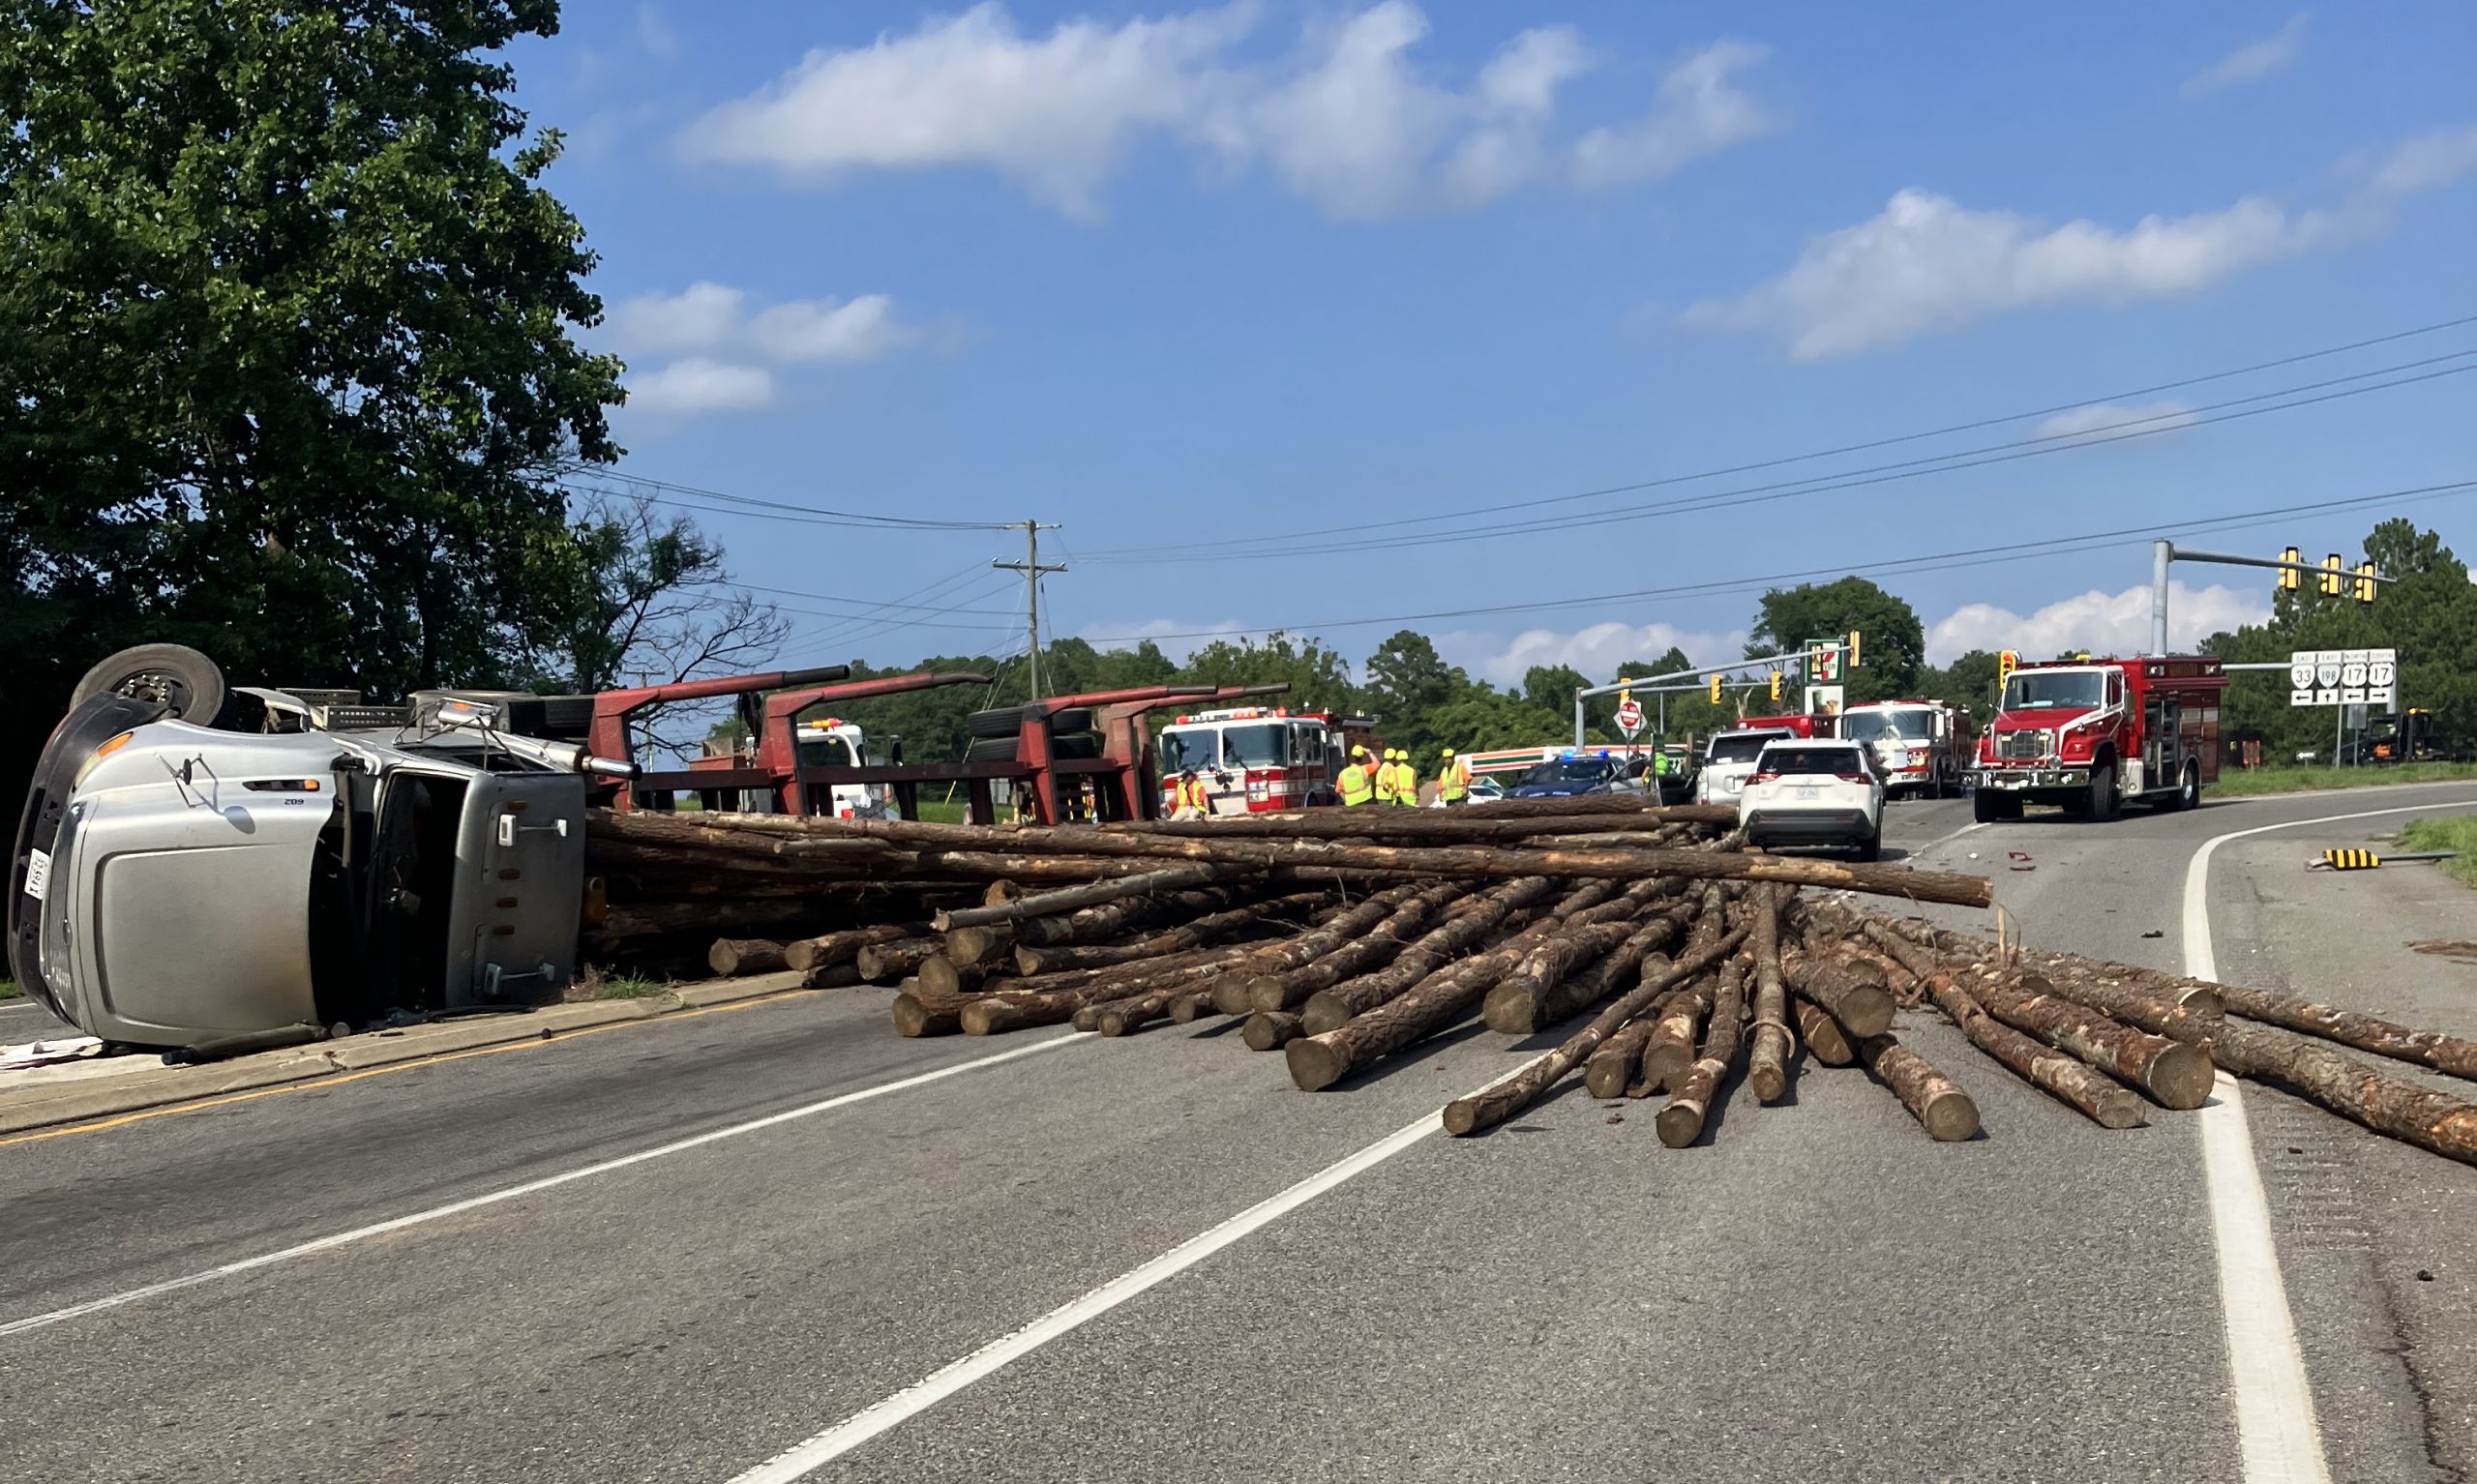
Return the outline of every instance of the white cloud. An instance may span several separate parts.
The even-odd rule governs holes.
[[[636,16],[640,44],[649,55],[659,60],[669,60],[676,57],[680,50],[680,40],[651,0],[640,0]]]
[[[772,375],[764,369],[731,364],[700,357],[689,357],[644,372],[631,372],[627,379],[628,410],[666,419],[680,419],[721,411],[763,407],[773,400]]]
[[[2186,81],[2181,90],[2187,98],[2200,97],[2233,86],[2261,80],[2289,70],[2301,56],[2307,15],[2298,14],[2272,35],[2242,45]]]
[[[1795,360],[1816,360],[1876,348],[1929,332],[1952,330],[1993,314],[2044,304],[2084,300],[2113,304],[2193,292],[2240,270],[2304,251],[2329,227],[2320,214],[2291,215],[2263,199],[2249,196],[2221,211],[2171,219],[2153,216],[2121,232],[2085,220],[2042,231],[2034,221],[2005,210],[1972,211],[1944,196],[1913,189],[1898,192],[1875,219],[1815,239],[1784,276],[1734,301],[1700,303],[1687,312],[1689,322],[1780,335]]]
[[[792,300],[754,309],[745,290],[702,281],[675,294],[640,295],[620,302],[609,313],[604,333],[619,352],[650,358],[681,357],[628,375],[631,408],[679,418],[707,412],[765,405],[773,400],[774,382],[768,367],[822,362],[855,363],[874,359],[919,341],[921,332],[896,319],[892,298],[881,293],[840,299]]]
[[[1075,635],[1102,649],[1131,649],[1147,638],[1155,640],[1166,656],[1182,662],[1197,650],[1219,639],[1259,638],[1263,636],[1242,629],[1243,619],[1230,618],[1204,622],[1176,618],[1157,618],[1137,624],[1102,623],[1086,626]],[[1168,635],[1207,637],[1166,638]]]
[[[2155,434],[2194,425],[2198,418],[2193,407],[2171,400],[2139,404],[2094,403],[2048,416],[2037,425],[2034,435],[2040,438],[2109,440]]]
[[[1499,634],[1467,632],[1443,633],[1433,637],[1441,654],[1475,676],[1502,686],[1518,686],[1527,670],[1536,666],[1569,666],[1596,679],[1615,679],[1619,668],[1632,661],[1655,661],[1673,645],[1700,664],[1719,663],[1742,656],[1746,638],[1745,630],[1705,633],[1686,631],[1662,622],[1637,626],[1609,621],[1574,631],[1531,629],[1507,638]]]
[[[1740,88],[1737,74],[1761,60],[1761,48],[1721,42],[1665,74],[1643,119],[1560,146],[1548,137],[1560,90],[1594,61],[1577,32],[1564,25],[1527,29],[1504,45],[1464,90],[1426,77],[1411,54],[1430,30],[1426,15],[1410,0],[1387,0],[1310,24],[1296,54],[1272,67],[1242,67],[1227,55],[1254,27],[1252,3],[1126,23],[1070,20],[1043,37],[1024,36],[1002,5],[994,0],[856,48],[814,51],[758,94],[715,107],[689,129],[682,144],[697,159],[775,166],[796,177],[829,180],[852,171],[980,166],[1016,180],[1041,200],[1076,216],[1096,215],[1098,188],[1140,137],[1182,141],[1225,167],[1260,161],[1283,183],[1334,217],[1370,218],[1431,206],[1475,206],[1526,184],[1562,179],[1590,188],[1652,178],[1776,127],[1772,115]]]
[[[1993,604],[1967,604],[1928,629],[1925,653],[1930,664],[1947,664],[1968,651],[2014,649],[2042,658],[2064,652],[2133,654],[2146,650],[2150,639],[2152,590],[2147,584],[2109,594],[2096,589],[2047,605],[2025,616]],[[2271,604],[2263,593],[2215,584],[2198,590],[2171,581],[2169,597],[2169,648],[2186,653],[2211,634],[2267,620]]]
[[[1578,179],[1586,186],[1602,186],[1665,177],[1701,157],[1781,130],[1786,120],[1736,86],[1736,74],[1762,62],[1769,49],[1743,43],[1725,42],[1710,46],[1663,76],[1650,112],[1625,127],[1594,129],[1576,144],[1574,164]]]
[[[2378,199],[2400,197],[2445,187],[2477,170],[2477,124],[2440,131],[2402,142],[2386,155],[2368,182],[2367,196]]]

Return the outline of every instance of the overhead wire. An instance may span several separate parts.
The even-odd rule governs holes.
[[[1133,642],[1138,639],[1194,639],[1290,632],[1306,632],[1497,615],[1732,593],[1828,576],[1895,574],[1912,570],[1985,566],[2135,544],[2164,536],[2250,528],[2278,522],[2301,515],[2323,514],[2377,504],[2402,505],[2477,492],[2477,480],[2465,480],[2335,500],[2317,500],[2295,505],[2026,542],[1887,558],[1874,561],[1622,592],[1372,617],[1328,619],[1174,633],[1101,637],[1090,641],[1097,644]]]
[[[1125,549],[1087,554],[1089,561],[1144,563],[1328,554],[1363,549],[1391,550],[1628,522],[1657,516],[1734,508],[1970,469],[2243,419],[2393,389],[2477,371],[2477,364],[2451,365],[2370,385],[2343,386],[2347,382],[2477,356],[2477,346],[2441,356],[2211,404],[2073,431],[1826,474],[1620,507],[1614,510],[1447,531],[1328,543],[1306,548],[1247,550],[1245,541],[1216,543],[1214,550],[1200,552],[1176,549]],[[1247,541],[1295,541],[1319,532],[1296,532]],[[2244,405],[2279,396],[2294,399],[2272,405]],[[1370,527],[1336,528],[1354,535]]]
[[[658,490],[669,495],[716,502],[720,507],[711,512],[747,515],[756,518],[861,528],[954,532],[984,532],[1007,529],[1003,522],[959,520],[876,515],[741,495],[606,467],[572,464],[561,473],[564,480],[583,482],[592,479],[613,480],[644,490]],[[655,504],[677,505],[679,500],[649,496]]]

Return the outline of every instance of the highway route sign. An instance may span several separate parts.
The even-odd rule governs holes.
[[[1618,727],[1625,736],[1630,739],[1642,729],[1645,720],[1643,708],[1638,701],[1628,697],[1619,704],[1615,718]]]
[[[2396,648],[2371,648],[2367,649],[2292,651],[2289,663],[2292,706],[2351,705],[2396,708],[2398,703]]]

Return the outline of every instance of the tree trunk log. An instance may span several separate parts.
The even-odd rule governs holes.
[[[784,954],[788,967],[808,970],[833,965],[854,963],[860,948],[931,934],[929,926],[925,923],[894,923],[848,930],[797,940],[785,945]]]
[[[1015,943],[1013,929],[1007,924],[987,927],[959,929],[943,935],[945,957],[958,966],[975,966],[1010,959]]]
[[[1835,1067],[1850,1065],[1857,1060],[1857,1052],[1840,1026],[1826,1010],[1802,998],[1794,1002],[1793,1013],[1798,1023],[1799,1034],[1807,1051],[1821,1064]]]
[[[2462,1079],[2477,1080],[2477,1042],[2431,1030],[2424,1030],[2288,995],[2228,986],[2221,989],[2228,1013],[2415,1064]]]
[[[1868,1070],[1889,1086],[1936,1142],[1961,1142],[1978,1133],[1981,1121],[1974,1101],[1944,1074],[1888,1034],[1872,1034],[1860,1041],[1859,1052]]]
[[[724,937],[716,940],[708,952],[708,964],[717,976],[733,977],[780,971],[789,966],[784,944],[768,939]]]
[[[1244,1043],[1251,1051],[1265,1052],[1279,1050],[1303,1032],[1301,1018],[1295,1014],[1279,1011],[1258,1011],[1250,1014],[1242,1029],[1241,1036]]]
[[[1402,994],[1473,947],[1496,935],[1513,915],[1555,891],[1555,883],[1544,876],[1511,881],[1477,899],[1472,910],[1455,914],[1397,953],[1384,968],[1355,977],[1311,994],[1302,1003],[1302,1017],[1310,1035],[1326,1032]]]
[[[2134,1085],[2165,1108],[2186,1111],[2199,1108],[2209,1097],[2215,1070],[2207,1054],[2195,1046],[2128,1026],[2096,1010],[2054,993],[2047,981],[2032,976],[2014,983],[1999,975],[1973,971],[1962,980],[1966,993],[1995,1018]]]
[[[1760,1104],[1776,1104],[1786,1096],[1798,1043],[1790,1024],[1779,952],[1779,916],[1789,893],[1773,886],[1751,922],[1750,942],[1754,958],[1755,985],[1752,1007],[1752,1030],[1748,1055],[1748,1083]]]
[[[1723,964],[1707,1033],[1701,1054],[1684,1076],[1670,1099],[1656,1117],[1656,1132],[1665,1146],[1678,1149],[1691,1144],[1702,1133],[1710,1108],[1736,1058],[1742,1042],[1741,1025],[1745,1011],[1744,979],[1735,961]],[[1772,921],[1772,905],[1765,902],[1757,921]]]
[[[1231,972],[1215,985],[1215,1003],[1233,1012],[1293,1009],[1314,992],[1358,971],[1351,965],[1375,965],[1391,956],[1432,922],[1437,913],[1469,889],[1459,882],[1427,887],[1404,886],[1379,893],[1338,918],[1266,954],[1242,972]],[[1323,976],[1296,975],[1296,971],[1313,965],[1327,965]]]
[[[2373,1131],[2468,1164],[2477,1164],[2477,1105],[2391,1077],[2311,1037],[2236,1018],[2220,1021],[2162,1016],[2174,1028],[2166,1032],[2205,1043],[2214,1062],[2238,1076],[2275,1083]]]
[[[1075,968],[1113,966],[1186,951],[1282,917],[1303,912],[1329,900],[1324,892],[1312,892],[1260,901],[1198,918],[1178,928],[1130,942],[1040,948],[1021,944],[1014,950],[1015,970],[1025,976]]]
[[[847,963],[823,965],[805,970],[800,984],[803,989],[817,990],[856,986],[863,982],[854,964]]]
[[[941,946],[940,939],[933,937],[915,937],[865,945],[857,951],[854,961],[863,979],[875,983],[890,983],[916,972]]]
[[[1633,1081],[1643,1046],[1648,1042],[1668,1003],[1676,997],[1673,993],[1643,1016],[1617,1029],[1588,1056],[1584,1063],[1584,1082],[1588,1095],[1599,1101],[1623,1097]]]
[[[1626,812],[1601,812],[1559,816],[1497,817],[1461,810],[1340,811],[1328,809],[1179,821],[1132,822],[1101,826],[1115,832],[1198,839],[1344,839],[1462,844],[1502,844],[1532,837],[1601,834],[1636,836],[1673,831],[1679,825],[1724,829],[1735,827],[1737,811],[1731,806],[1664,806]]]
[[[1679,891],[1686,883],[1672,878],[1650,878],[1632,885],[1613,901],[1567,920],[1567,932],[1542,946],[1521,967],[1490,991],[1481,1010],[1489,1028],[1511,1034],[1528,1034],[1536,1029],[1556,992],[1604,956],[1617,950],[1644,930],[1643,914],[1653,904]]]
[[[1443,1124],[1447,1134],[1460,1137],[1491,1127],[1521,1111],[1598,1049],[1611,1035],[1654,1005],[1673,985],[1706,970],[1734,953],[1746,935],[1742,928],[1702,949],[1689,952],[1661,974],[1650,975],[1551,1053],[1474,1096],[1455,1101],[1443,1112]]]
[[[1892,995],[1885,987],[1881,970],[1860,959],[1820,957],[1811,952],[1791,964],[1783,964],[1784,976],[1800,996],[1829,1012],[1854,1042],[1889,1030],[1895,1008]]]
[[[1188,865],[1162,868],[1140,875],[1091,882],[1086,885],[1023,896],[1007,902],[939,913],[933,923],[939,932],[1064,914],[1087,906],[1242,876],[1248,873],[1239,867],[1219,865]]]

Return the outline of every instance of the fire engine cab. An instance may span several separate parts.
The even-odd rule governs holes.
[[[1884,772],[1888,795],[1907,789],[1926,797],[1941,798],[1959,789],[1971,760],[1974,728],[1968,713],[1944,701],[1922,699],[1902,699],[1862,703],[1845,708],[1837,719],[1838,737],[1869,745]]]
[[[2025,803],[2059,804],[2072,814],[2104,819],[2115,817],[2123,800],[2135,799],[2163,811],[2196,808],[2202,786],[2218,779],[2220,704],[2227,682],[2222,660],[2209,657],[2140,657],[2020,666],[2006,680],[1993,723],[1979,743],[1971,779],[1976,790],[1974,816],[1982,822],[2019,817]]]
[[[1336,784],[1352,745],[1374,745],[1372,719],[1267,707],[1245,707],[1182,715],[1162,730],[1157,743],[1164,815],[1176,807],[1171,791],[1181,772],[1192,768],[1210,792],[1215,815],[1282,811],[1339,803]]]

